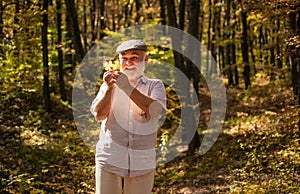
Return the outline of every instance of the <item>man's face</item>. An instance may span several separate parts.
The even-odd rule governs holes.
[[[148,58],[145,52],[141,50],[128,50],[130,51],[125,51],[121,53],[120,53],[119,57],[121,66],[121,72],[125,73],[130,81],[133,82],[137,81],[137,80],[140,76],[144,74],[145,67],[145,63],[148,59]]]

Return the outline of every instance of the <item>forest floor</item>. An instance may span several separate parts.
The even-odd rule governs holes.
[[[187,157],[184,153],[161,169],[157,169],[157,175],[155,187],[157,193],[182,193],[186,194],[205,193],[300,193],[300,145],[299,147],[300,134],[298,130],[299,110],[295,104],[298,102],[294,100],[292,89],[286,81],[287,75],[285,71],[275,72],[272,78],[264,73],[258,73],[253,80],[252,86],[247,90],[239,88],[227,88],[227,110],[226,117],[222,132],[213,147],[205,154],[200,156],[196,154],[191,157]],[[200,126],[205,127],[210,115],[210,112],[205,105],[209,104],[209,99],[201,98],[201,105],[202,103]]]
[[[300,193],[300,153],[298,123],[299,117],[299,111],[289,81],[288,71],[283,70],[273,73],[273,78],[262,72],[257,74],[253,80],[251,88],[245,90],[241,88],[231,87],[227,88],[227,112],[222,132],[213,147],[206,153],[200,156],[198,154],[188,157],[183,153],[175,159],[165,165],[157,169],[153,193],[182,193],[186,194],[203,193]],[[43,112],[41,107],[42,101],[41,97],[32,90],[16,86],[16,88],[6,88],[5,92],[1,90],[0,113],[0,193],[94,193],[94,154],[84,143],[79,135],[74,122],[71,108],[68,104],[60,102],[57,96],[53,95],[53,109],[54,113],[50,115]],[[210,115],[209,107],[204,106],[209,103],[209,99],[203,98],[201,112],[201,127],[205,128]]]

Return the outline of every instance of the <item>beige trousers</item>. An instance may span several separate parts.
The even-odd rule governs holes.
[[[109,172],[99,168],[97,168],[96,171],[96,194],[151,194],[154,182],[154,171],[141,176],[131,177],[123,177]],[[122,180],[124,180],[124,184],[122,189]]]

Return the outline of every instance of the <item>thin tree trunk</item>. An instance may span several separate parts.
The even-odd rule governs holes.
[[[130,22],[128,21],[129,19],[128,20],[129,16],[129,10],[130,0],[129,0],[124,7],[124,11],[125,17],[124,15],[125,21],[125,27],[129,27],[130,26]]]
[[[251,84],[250,77],[250,68],[249,61],[248,44],[248,33],[247,16],[247,12],[244,10],[242,0],[239,0],[240,4],[241,2],[242,10],[241,16],[242,24],[242,45],[241,43],[242,51],[242,56],[244,65],[244,69],[243,74],[245,84],[245,88],[248,89],[248,88]]]
[[[139,24],[139,19],[140,21],[141,16],[140,12],[139,12],[142,7],[142,5],[140,1],[141,0],[135,0],[136,8],[136,14],[135,23],[138,24]]]
[[[88,49],[88,45],[87,38],[88,40],[87,32],[88,28],[87,21],[87,13],[86,0],[83,0],[83,24],[84,22],[83,31],[83,40],[85,53]]]
[[[234,69],[234,85],[237,86],[239,85],[239,75],[238,68],[236,60],[236,47],[235,43],[232,43],[231,46],[231,55],[232,55],[231,59]],[[235,37],[235,33],[233,31],[232,36],[233,37]]]
[[[208,27],[207,41],[208,47],[206,57],[206,75],[207,77],[211,75],[210,74],[211,65],[210,65],[212,62],[209,52],[211,52],[212,48],[211,39],[211,29],[212,13],[212,0],[209,0],[209,6],[208,4],[209,10]]]
[[[124,9],[125,9],[124,13],[125,11],[125,27],[129,27],[131,24],[131,17],[133,9],[132,5],[131,4],[131,0],[128,0],[128,1],[125,6]]]
[[[18,16],[20,12],[20,5],[19,0],[16,0],[15,3],[15,9],[14,20],[14,24],[17,26],[19,24],[19,20]],[[17,29],[15,28],[13,28],[13,33],[15,37],[17,34]]]
[[[166,5],[167,5],[167,9],[168,23],[169,26],[177,28],[178,27],[177,22],[176,11],[175,7],[174,0],[170,0]],[[186,71],[184,63],[182,54],[177,52],[178,51],[173,50],[174,59],[175,63],[175,66],[179,68],[182,72],[186,73]],[[172,34],[171,33],[172,45],[179,44],[180,46],[181,41],[181,37],[177,37]]]
[[[221,12],[222,12],[221,8],[218,4],[223,2],[221,1],[223,0],[219,0],[217,1],[216,12],[216,41],[217,41],[216,45],[219,45],[215,48],[217,48],[217,52],[216,54],[218,58],[216,71],[220,76],[220,71],[222,67],[223,67],[225,62],[224,61],[224,49],[222,45],[218,43],[222,40],[221,25]]]
[[[166,17],[167,19],[166,15],[165,4],[165,0],[159,0],[160,6],[160,22],[162,25],[166,25],[167,21],[166,23]]]
[[[21,45],[20,40],[18,37],[18,35],[19,29],[18,31],[17,26],[21,25],[19,23],[20,4],[19,0],[16,0],[14,4],[15,10],[14,17],[13,21],[14,19],[14,26],[16,27],[13,27],[13,37],[15,37],[15,44],[17,45]],[[20,50],[24,48],[22,47],[18,47],[20,48],[15,49],[14,54],[17,57],[21,56],[20,55]],[[28,31],[28,28],[26,27],[22,30],[24,31]]]
[[[62,27],[61,29],[62,23],[62,16],[61,12],[62,6],[61,0],[56,0],[57,12],[57,16],[56,14],[57,20],[57,35],[58,39],[57,42],[58,60],[58,79],[60,91],[61,100],[66,101],[67,98],[66,97],[65,85],[64,78],[63,61],[62,42]]]
[[[70,26],[69,29],[71,29],[72,41],[74,45],[76,53],[76,57],[78,62],[81,62],[84,57],[85,53],[82,45],[81,38],[81,33],[79,28],[78,17],[77,12],[75,8],[75,4],[74,0],[66,0],[67,12]]]
[[[281,51],[279,38],[277,35],[276,44],[276,48],[277,60],[277,64],[278,68],[282,68],[283,66],[281,56]],[[277,22],[277,33],[280,29],[280,19],[278,19]]]
[[[184,30],[185,18],[185,7],[186,1],[184,0],[180,0],[179,3],[179,27],[178,25],[179,29]]]
[[[176,46],[179,50],[178,52],[174,50],[173,51],[175,66],[182,72],[186,75],[188,75],[188,68],[187,70],[184,62],[185,62],[181,51],[181,47],[180,46],[182,41],[182,37],[180,36],[175,36],[173,32],[172,34],[172,29],[171,32],[172,45],[173,49]],[[183,145],[187,145],[190,143],[188,138],[189,136],[189,130],[193,130],[190,128],[192,123],[191,119],[191,115],[182,115],[182,121],[186,121],[182,123],[182,143]],[[186,85],[179,81],[174,85],[177,87],[177,90],[182,92],[182,94],[186,94],[188,95],[185,95],[181,96],[185,106],[186,110],[191,110],[191,98],[188,94],[190,94],[190,85],[186,86]],[[174,0],[170,0],[167,4],[168,25],[176,28],[178,27]],[[176,70],[175,75],[177,72]]]
[[[211,52],[212,56],[215,61],[215,63],[213,62],[211,62],[210,73],[210,77],[213,74],[217,73],[217,65],[219,60],[217,54],[218,53],[216,45],[217,31],[217,20],[218,18],[217,13],[218,13],[216,9],[216,5],[218,2],[218,0],[214,0],[213,9],[213,17],[214,15],[212,22],[212,31],[211,48]]]
[[[300,49],[295,47],[297,46],[296,45],[292,45],[288,47],[289,55],[289,59],[291,67],[292,80],[293,90],[296,97],[297,99],[298,97],[299,107],[300,105]],[[293,34],[294,37],[299,36],[300,36],[300,12],[293,12],[289,14],[290,29],[291,27]],[[299,137],[300,135],[300,126],[299,128]],[[300,123],[300,118],[299,120],[299,125]],[[298,20],[297,18],[298,15]]]
[[[97,37],[97,24],[96,19],[97,15],[96,6],[96,0],[90,0],[90,10],[91,16],[90,14],[91,26],[91,33],[92,31],[91,43],[92,47],[95,43],[96,45]]]
[[[190,0],[189,2],[188,17],[189,15],[188,22],[189,20],[188,29],[188,33],[195,37],[197,39],[198,39],[199,31],[199,18],[200,4],[199,0]],[[189,79],[193,81],[194,90],[195,89],[197,93],[198,98],[199,96],[199,87],[200,73],[198,68],[196,68],[190,60],[186,60],[187,68],[187,73],[191,72]],[[193,155],[196,149],[199,148],[200,144],[199,134],[198,134],[197,130],[196,130],[190,143],[189,142],[188,151],[187,155]],[[197,124],[195,119],[192,115],[188,115],[186,119],[188,119],[188,126],[192,128],[193,129],[187,129],[190,130],[197,129]],[[198,55],[200,54],[198,49],[194,49],[189,49],[189,52],[190,50],[192,56]],[[200,103],[198,102],[192,102],[191,96],[188,96],[190,102],[192,106],[189,107],[191,110],[194,105]],[[193,48],[194,43],[192,42],[187,43],[189,44],[188,48]]]
[[[234,85],[237,86],[239,85],[239,76],[237,64],[236,59],[236,45],[234,41],[231,44],[231,61],[233,65],[234,73]],[[236,28],[236,23],[237,25],[236,18],[236,3],[234,2],[232,2],[232,6],[233,20],[235,21],[232,27],[232,40],[235,40]]]
[[[107,35],[104,33],[105,27],[106,29],[105,20],[105,0],[100,0],[99,3],[99,11],[100,15],[99,19],[100,23],[100,27],[99,40],[103,40],[101,39],[103,38]]]
[[[119,0],[117,0],[118,8],[117,7],[118,17],[118,25],[117,29],[119,30],[121,27],[121,22],[123,19],[123,12],[119,10],[122,10],[123,8],[124,7],[120,6],[120,4]]]
[[[69,40],[71,40],[72,40],[72,31],[69,16],[68,12],[67,11],[65,20],[66,24],[66,29],[67,27],[66,34],[66,38],[68,41],[69,39],[67,47],[68,45],[68,51],[66,52],[65,59],[66,60],[68,64],[72,64],[69,69],[70,69],[70,72],[74,73],[74,72],[76,65],[76,61],[75,52],[73,52],[74,49],[72,41]]]
[[[0,58],[4,57],[3,42],[4,44],[3,40],[4,40],[3,24],[4,24],[3,21],[3,15],[4,9],[3,2],[4,1],[0,0],[0,42],[1,40],[0,45]]]
[[[263,63],[263,55],[264,41],[265,43],[263,33],[263,28],[264,27],[260,26],[259,31],[259,53],[260,63]]]
[[[42,10],[43,8],[42,23],[42,43],[43,63],[43,93],[44,105],[46,112],[50,113],[51,111],[50,91],[49,90],[49,74],[48,55],[48,42],[47,38],[48,20],[48,0],[44,0],[43,3]]]
[[[200,9],[199,7],[200,11],[199,10],[200,14],[199,12],[200,17],[199,34],[199,39],[200,43],[202,43],[203,37],[204,21],[204,12],[203,7],[205,7],[201,4],[203,4],[203,0],[201,0],[200,3]]]
[[[271,45],[270,50],[270,64],[273,66],[277,65],[275,63],[276,59],[275,58],[275,44],[274,33],[274,29],[271,29],[271,35],[270,33],[271,37],[270,35],[271,42],[270,47]],[[275,25],[275,22],[273,22],[271,23]]]
[[[270,51],[270,64],[273,66],[275,66],[275,60],[276,62],[275,57],[275,51],[274,46],[271,46]]]
[[[264,44],[264,51],[263,55],[264,53],[263,59],[263,63],[265,64],[269,64],[269,54],[268,49],[266,45],[270,44],[269,43],[268,38],[269,34],[268,33],[268,29],[265,29],[265,33],[263,33],[264,41],[265,39]]]
[[[148,13],[147,15],[147,19],[150,21],[153,20],[153,14],[152,13]],[[153,6],[151,6],[151,1],[149,0],[145,1],[147,2],[147,7],[145,8],[149,9]]]
[[[250,34],[252,34],[249,42],[249,46],[251,58],[252,61],[254,74],[258,73],[257,72],[256,67],[255,65],[256,61],[254,53],[253,49],[254,50],[253,46],[254,42],[253,32]]]
[[[229,28],[230,24],[231,0],[226,0],[226,5],[225,22],[225,26],[226,30],[224,34],[225,40],[225,41],[229,42],[226,44],[225,55],[225,66],[226,72],[228,79],[228,85],[234,85],[232,69],[231,56],[230,57],[231,49],[231,44],[233,44],[228,41],[230,38],[230,32],[228,26]]]

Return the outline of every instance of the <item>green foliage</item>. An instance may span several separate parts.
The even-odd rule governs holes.
[[[2,193],[54,193],[52,192],[67,193],[73,192],[80,193],[85,193],[88,191],[93,191],[94,164],[93,155],[87,148],[78,134],[71,118],[70,110],[65,106],[61,106],[59,101],[56,107],[57,112],[53,115],[45,114],[43,110],[33,106],[40,96],[31,96],[31,100],[24,102],[22,108],[18,109],[18,114],[14,115],[15,108],[3,106],[3,104],[8,105],[9,101],[5,102],[1,101],[1,112],[6,113],[5,118],[0,118],[1,128],[0,135],[3,138],[0,145],[2,156],[0,163],[0,178],[1,180],[0,189]],[[60,112],[64,112],[64,117]]]
[[[49,45],[50,87],[54,110],[52,114],[45,113],[43,109],[42,91],[43,75],[41,44],[41,11],[39,1],[23,1],[19,13],[16,13],[16,4],[7,0],[3,0],[2,12],[4,37],[1,41],[0,88],[0,134],[1,138],[0,147],[1,154],[0,165],[0,193],[94,193],[94,154],[85,146],[76,129],[70,104],[59,100],[57,78],[58,47],[62,49],[65,56],[73,55],[77,52],[70,46],[72,42],[67,35],[67,28],[63,23],[63,43],[57,43],[55,16],[55,6],[49,6],[49,24],[48,35]],[[211,150],[203,156],[194,156],[187,158],[183,154],[175,160],[158,169],[154,191],[160,193],[300,193],[299,181],[300,167],[298,126],[299,108],[294,105],[289,79],[285,70],[279,71],[262,62],[262,70],[253,76],[253,86],[246,91],[235,88],[228,89],[228,110],[223,132]],[[279,57],[285,57],[285,46],[299,46],[299,37],[292,35],[288,26],[287,13],[297,11],[296,1],[245,1],[245,8],[248,12],[249,39],[254,42],[254,55],[258,56],[260,52],[267,56],[272,46],[280,45],[283,52]],[[165,121],[158,132],[157,146],[161,146],[164,153],[168,152],[166,146],[176,131],[180,123],[181,105],[173,86],[176,81],[170,78],[173,72],[165,66],[174,64],[172,50],[164,48],[163,40],[160,47],[149,47],[149,60],[147,75],[154,78],[167,78],[167,113]],[[160,22],[158,3],[144,4],[139,12],[132,11],[131,17],[125,19],[122,10],[129,2],[124,0],[117,5],[115,1],[106,1],[106,21],[107,27],[103,32],[118,39],[124,35],[111,31],[110,27],[118,29],[137,24],[155,24]],[[239,24],[240,5],[237,5],[237,20],[232,18],[229,26],[220,29],[222,34],[236,30],[236,37],[227,39],[216,37],[216,46],[224,46],[230,43],[239,45],[241,36]],[[270,41],[264,44],[264,51],[260,51],[256,40],[261,26],[269,33]],[[70,96],[73,74],[71,60],[64,58],[65,70],[71,70],[65,77],[67,90]],[[210,114],[209,102],[206,98],[201,98],[203,106],[203,119],[199,125],[201,129],[206,127]],[[207,43],[208,11],[207,1],[203,1],[203,43]],[[83,21],[83,2],[78,0],[79,18]],[[241,68],[241,50],[238,45],[237,60],[239,64],[233,64]],[[199,92],[202,97],[209,97],[205,87]],[[115,49],[109,44],[104,47],[104,53]],[[224,2],[218,2],[215,7],[224,10]],[[130,0],[127,8],[134,9],[134,1]],[[115,67],[115,63],[110,63],[108,58],[108,68]],[[138,22],[134,21],[138,12],[141,16]],[[89,27],[86,34],[90,39],[91,31]],[[116,18],[120,18],[119,23],[114,26]],[[277,28],[276,24],[277,19],[282,28]],[[62,12],[64,18],[66,11],[63,7]],[[89,41],[85,47],[91,46]],[[88,11],[91,5],[86,5]],[[88,25],[92,21],[87,19]],[[83,22],[80,23],[83,30]]]

